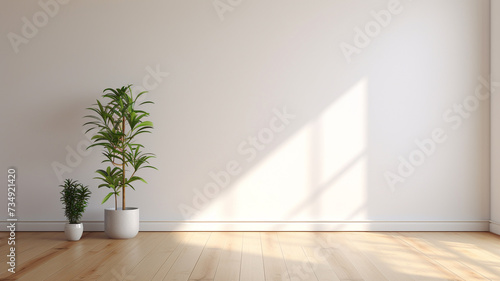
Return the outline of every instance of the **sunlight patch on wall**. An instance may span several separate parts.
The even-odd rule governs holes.
[[[334,103],[328,107],[312,125],[314,132],[311,139],[311,147],[314,152],[311,155],[311,186],[314,190],[313,194],[318,194],[317,198],[311,198],[312,212],[316,206],[317,215],[324,219],[336,214],[342,214],[339,219],[351,219],[355,218],[362,219],[364,212],[363,206],[366,202],[366,172],[367,163],[366,154],[368,122],[367,105],[368,95],[366,79],[362,79],[352,87]],[[319,211],[319,207],[324,208]],[[347,215],[346,210],[350,210]]]
[[[273,150],[268,152],[265,158],[255,162],[255,166],[244,172],[242,177],[229,188],[218,196],[203,212],[200,218],[211,219],[223,217],[233,220],[274,221],[279,220],[291,221],[304,220],[342,220],[363,218],[363,207],[366,202],[366,159],[365,154],[367,134],[367,80],[361,80],[337,99],[316,118],[308,123]]]

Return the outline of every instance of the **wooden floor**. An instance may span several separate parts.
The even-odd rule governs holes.
[[[17,232],[16,237],[16,274],[7,272],[7,232],[0,232],[1,273],[0,280],[208,280],[222,280],[226,281],[247,280],[389,280],[500,280],[500,236],[483,232],[140,232],[136,238],[128,240],[108,240],[102,232],[86,232],[79,242],[66,242],[62,232]]]

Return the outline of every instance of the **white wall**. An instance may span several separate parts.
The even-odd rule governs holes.
[[[496,171],[500,168],[500,148],[499,144],[500,138],[500,100],[498,95],[492,95],[491,104],[491,187],[491,218],[490,231],[500,235],[500,177]],[[498,82],[500,81],[500,53],[499,49],[500,45],[500,2],[496,0],[491,2],[491,66],[492,80]]]
[[[133,84],[151,88],[149,96],[156,104],[151,108],[155,129],[153,135],[143,137],[147,148],[159,157],[153,162],[160,170],[142,173],[149,183],[128,192],[128,205],[141,207],[141,230],[201,229],[280,230],[486,230],[489,222],[489,98],[480,101],[474,97],[475,89],[481,85],[479,77],[489,78],[489,1],[446,0],[394,1],[385,0],[245,1],[71,1],[66,4],[45,0],[39,3],[51,3],[45,11],[37,1],[0,1],[0,76],[2,88],[2,109],[0,147],[2,170],[15,166],[18,172],[17,211],[21,229],[60,229],[64,219],[59,200],[59,180],[52,165],[65,165],[71,170],[62,174],[63,178],[71,177],[91,186],[94,193],[84,219],[90,229],[100,229],[104,207],[100,203],[106,191],[97,189],[94,171],[102,166],[100,152],[96,150],[87,155],[71,155],[87,142],[82,132],[83,117],[104,88]],[[216,189],[210,172],[218,173],[224,181]],[[196,208],[202,205],[196,215],[183,215],[181,209]],[[249,138],[260,137],[265,143],[252,148]],[[362,37],[357,30],[368,28],[373,37]],[[226,177],[219,173],[229,165],[234,174]],[[418,168],[401,167],[411,157]],[[33,23],[34,16],[39,30],[30,30],[26,21]],[[396,183],[392,188],[385,178],[390,172]],[[291,115],[284,122],[278,118],[277,111]],[[459,114],[458,107],[465,99],[467,109]],[[12,44],[12,33],[25,37]],[[7,209],[4,198],[0,203],[0,210]],[[347,57],[342,48],[354,52]]]

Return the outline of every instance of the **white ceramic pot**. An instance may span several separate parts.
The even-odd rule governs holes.
[[[110,238],[119,239],[127,239],[132,238],[136,236],[139,230],[139,208],[129,207],[124,210],[120,209],[116,210],[113,208],[109,208],[105,209],[105,231],[106,235]]]
[[[67,239],[67,240],[72,241],[79,241],[83,233],[83,225],[82,223],[76,224],[72,224],[66,223],[64,232]]]

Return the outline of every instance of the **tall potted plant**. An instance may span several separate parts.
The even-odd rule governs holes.
[[[96,130],[92,137],[93,143],[87,148],[98,146],[102,147],[104,158],[102,162],[109,165],[104,169],[98,169],[96,178],[103,182],[98,187],[105,187],[111,189],[103,200],[103,204],[113,195],[116,207],[105,209],[105,232],[111,238],[132,238],[136,236],[139,230],[139,208],[126,206],[126,187],[135,189],[132,183],[138,181],[147,182],[135,173],[144,168],[157,169],[149,164],[149,159],[156,156],[151,153],[143,153],[144,146],[137,142],[137,136],[146,133],[151,133],[153,122],[144,120],[149,116],[148,112],[139,109],[142,105],[154,103],[148,100],[140,102],[140,98],[147,92],[141,92],[134,97],[131,84],[117,89],[108,88],[103,91],[103,102],[99,101],[89,108],[94,114],[85,116],[91,120],[83,125],[91,127],[86,132]],[[122,200],[122,207],[118,208],[118,198],[121,194]]]
[[[61,196],[60,199],[64,205],[65,215],[69,222],[65,226],[65,235],[68,240],[72,241],[76,241],[80,239],[82,235],[83,231],[83,225],[80,220],[87,206],[90,196],[91,192],[89,191],[87,186],[84,186],[76,180],[66,179],[63,185],[59,185],[64,189],[60,192]]]

